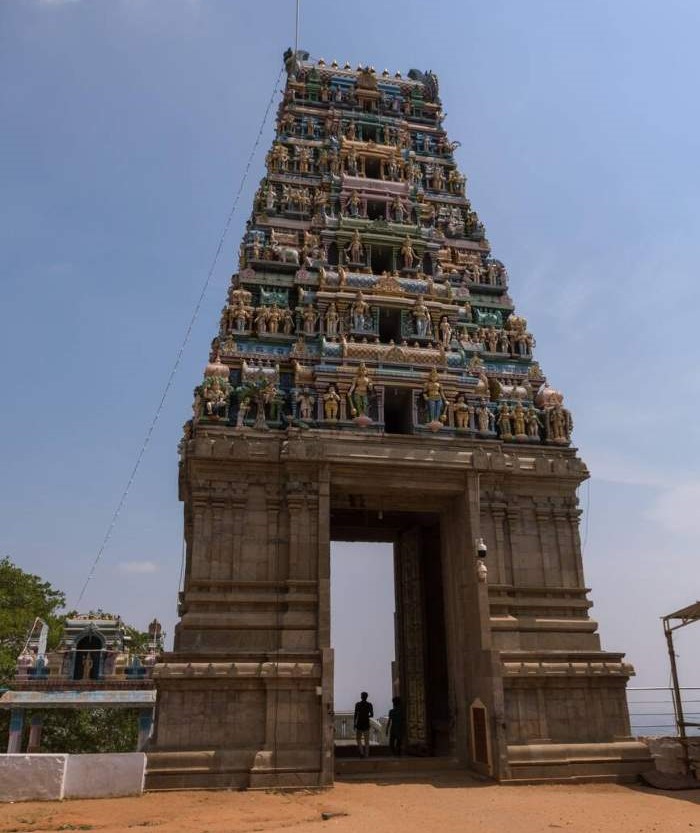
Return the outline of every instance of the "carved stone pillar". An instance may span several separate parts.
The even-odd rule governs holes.
[[[400,645],[401,696],[404,706],[406,729],[406,742],[409,749],[420,752],[427,752],[428,746],[425,682],[424,606],[420,560],[421,556],[420,530],[415,529],[401,534],[396,550],[395,569],[397,598],[396,602]]]

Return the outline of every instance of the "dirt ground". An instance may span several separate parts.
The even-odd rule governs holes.
[[[58,802],[38,802],[0,805],[0,832],[91,830],[115,833],[150,828],[187,833],[243,833],[263,831],[358,833],[502,833],[544,833],[560,830],[570,833],[685,833],[700,828],[700,791],[662,792],[636,786],[606,785],[499,786],[480,782],[461,776],[437,776],[428,783],[339,783],[331,790],[320,792],[186,792],[150,793],[141,797]]]

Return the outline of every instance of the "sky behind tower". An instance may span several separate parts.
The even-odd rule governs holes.
[[[585,571],[605,649],[625,651],[638,670],[636,685],[666,685],[668,670],[659,617],[700,597],[696,550],[700,524],[697,452],[700,424],[697,322],[700,233],[697,94],[700,5],[693,0],[668,0],[662,8],[645,0],[537,0],[353,2],[302,0],[300,46],[319,57],[407,72],[412,66],[437,72],[449,136],[462,144],[455,154],[494,251],[509,269],[511,294],[537,339],[536,356],[552,384],[563,391],[575,421],[574,440],[594,476],[581,490]],[[203,282],[294,30],[294,0],[0,0],[0,212],[2,431],[3,445],[0,490],[0,552],[66,591],[74,606],[152,417]],[[155,615],[172,635],[182,552],[181,506],[177,499],[177,443],[204,365],[273,130],[269,119],[188,348],[135,484],[81,607],[111,609],[142,628]],[[683,684],[700,686],[696,661],[700,634],[690,629],[678,639]],[[336,558],[339,581],[358,581],[349,560]],[[350,622],[335,629],[338,638],[351,633]]]

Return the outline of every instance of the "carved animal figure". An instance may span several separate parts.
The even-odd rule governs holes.
[[[271,248],[275,256],[283,263],[287,263],[299,266],[299,254],[298,250],[291,247],[280,246],[277,244],[273,244]]]

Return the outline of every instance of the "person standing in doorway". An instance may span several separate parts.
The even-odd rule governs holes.
[[[386,732],[389,737],[389,743],[391,754],[401,756],[402,752],[401,748],[403,733],[403,710],[400,697],[396,696],[392,698],[393,708],[389,711]]]
[[[362,757],[368,757],[370,744],[370,719],[374,715],[372,703],[368,701],[368,692],[361,692],[361,699],[355,704],[354,717],[354,727],[356,734],[356,740],[359,752]]]

